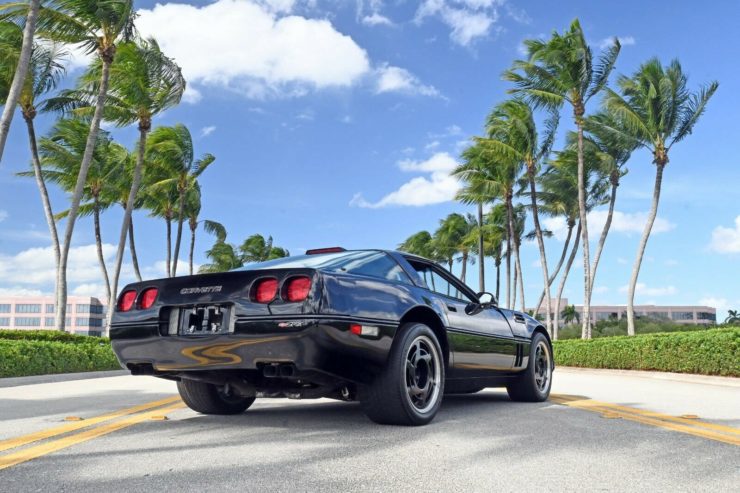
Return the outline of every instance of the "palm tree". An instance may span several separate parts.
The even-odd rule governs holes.
[[[630,282],[627,302],[628,335],[634,335],[634,294],[644,253],[658,209],[664,169],[669,161],[669,152],[673,146],[688,136],[703,113],[709,100],[718,88],[716,80],[692,93],[687,86],[687,77],[677,59],[664,67],[658,59],[654,58],[642,64],[632,77],[620,76],[617,83],[621,94],[611,90],[606,91],[603,106],[619,124],[619,128],[604,124],[599,125],[604,131],[628,140],[634,140],[638,145],[651,151],[656,172],[651,209],[639,244]]]
[[[289,256],[289,251],[281,247],[277,247],[273,245],[273,240],[270,235],[266,240],[261,234],[255,234],[248,237],[239,248],[242,263],[261,262]]]
[[[56,283],[57,287],[55,325],[62,331],[65,327],[67,290],[66,275],[67,264],[72,235],[85,186],[87,173],[92,161],[108,92],[110,69],[115,57],[118,41],[129,39],[134,34],[133,22],[135,15],[132,0],[107,0],[103,2],[96,0],[57,0],[39,7],[36,30],[37,35],[42,38],[82,47],[89,54],[96,53],[100,64],[99,79],[94,86],[91,102],[94,106],[85,148],[76,185],[71,197],[71,202],[61,249],[59,266]],[[2,8],[2,17],[18,21],[24,17],[27,3],[22,1],[5,4]]]
[[[736,310],[728,310],[728,316],[725,318],[724,323],[727,324],[733,324],[740,323],[740,311]]]
[[[100,213],[112,204],[105,199],[111,194],[107,189],[123,166],[128,154],[127,150],[112,140],[108,132],[100,131],[93,155],[93,159],[88,171],[82,198],[84,202],[79,209],[79,216],[93,215],[96,249],[107,296],[111,295],[109,278],[102,247],[100,220]],[[75,189],[82,156],[85,151],[89,122],[81,119],[63,119],[58,121],[47,137],[41,139],[39,147],[41,174],[44,179],[58,185],[68,193]],[[68,217],[70,211],[67,210],[57,214],[56,219]],[[28,171],[21,176],[31,176]]]
[[[62,63],[67,54],[56,45],[40,44],[33,44],[31,58],[24,83],[21,88],[17,103],[26,124],[31,154],[31,162],[36,182],[40,195],[45,216],[52,241],[56,268],[59,269],[60,251],[58,233],[45,181],[41,171],[34,121],[40,106],[43,111],[44,102],[38,100],[41,96],[55,89],[66,72]],[[14,77],[13,61],[19,57],[21,49],[20,43],[22,38],[18,27],[10,22],[0,23],[0,59],[7,64],[8,73],[0,73],[0,92],[5,90],[1,88],[12,86],[10,77]],[[17,36],[12,35],[17,30]]]
[[[14,73],[10,84],[4,85],[7,89],[3,90],[2,99],[5,104],[0,121],[0,161],[1,163],[5,145],[17,104],[27,80],[27,74],[31,65],[32,54],[34,47],[34,34],[41,0],[30,0],[27,5],[20,47],[15,63],[5,65],[6,68],[14,67]],[[4,7],[0,5],[0,19],[4,10],[10,10],[11,5],[6,4]],[[6,64],[9,60],[0,54],[0,59]],[[1,77],[6,74],[0,74]]]
[[[111,196],[107,199],[109,202],[118,204],[125,211],[133,177],[134,169],[136,162],[136,156],[132,153],[127,151],[127,156],[122,165],[122,169],[112,177],[112,181],[107,188]],[[135,228],[132,214],[129,224],[128,239],[128,244],[135,276],[140,283],[142,281],[135,241]],[[140,209],[145,206],[146,200],[146,194],[139,193],[133,209]]]
[[[155,192],[163,187],[174,186],[178,196],[177,206],[178,224],[174,252],[174,257],[169,276],[174,277],[176,273],[182,236],[183,223],[186,217],[186,195],[197,186],[197,179],[216,158],[209,153],[196,160],[194,156],[192,137],[190,131],[182,123],[172,127],[160,127],[154,130],[149,137],[149,143],[146,156],[152,161],[152,165],[164,169],[166,178],[150,186]]]
[[[566,325],[571,323],[574,321],[578,322],[579,318],[579,314],[576,310],[574,305],[567,305],[560,314],[563,320]]]
[[[172,260],[172,222],[175,218],[177,213],[178,195],[176,188],[171,184],[153,189],[150,185],[166,179],[167,175],[165,174],[166,170],[158,167],[148,167],[144,176],[144,186],[141,194],[143,198],[144,207],[150,211],[150,216],[164,218],[166,229],[166,276],[170,277],[172,270],[171,266]],[[126,190],[126,200],[130,189]]]
[[[605,49],[598,63],[594,66],[592,51],[585,38],[580,22],[576,19],[562,36],[555,31],[549,40],[525,40],[529,60],[516,60],[512,69],[504,73],[504,79],[513,82],[516,87],[509,92],[521,95],[536,107],[546,107],[552,110],[558,110],[567,102],[572,108],[578,136],[577,154],[578,162],[578,196],[584,263],[584,326],[590,323],[590,307],[588,297],[591,285],[588,231],[586,212],[586,196],[583,142],[584,118],[588,101],[605,88],[621,48],[619,41],[615,38],[611,46]]]
[[[224,226],[218,222],[206,220],[204,226],[205,231],[216,236],[216,241],[212,247],[206,253],[206,257],[211,260],[211,263],[205,264],[200,267],[199,273],[210,273],[225,272],[242,266],[243,262],[241,257],[237,252],[234,246],[226,242],[227,232]]]
[[[450,271],[452,271],[452,265],[456,255],[461,254],[460,261],[462,262],[461,281],[465,282],[467,264],[469,259],[470,251],[470,245],[465,240],[471,229],[471,224],[466,216],[456,213],[452,213],[444,219],[440,221],[440,226],[435,232],[434,236],[436,248],[447,261]]]
[[[429,232],[424,230],[425,231],[420,231],[410,236],[402,243],[398,247],[399,250],[430,259],[435,260],[437,256],[434,243],[432,236]]]
[[[483,147],[509,160],[519,162],[524,166],[528,182],[535,233],[538,242],[547,310],[546,319],[546,329],[551,331],[551,305],[549,285],[549,274],[542,230],[540,225],[537,201],[536,181],[542,161],[547,158],[551,150],[557,129],[558,119],[555,113],[545,123],[546,130],[540,139],[532,108],[526,103],[517,99],[506,101],[498,105],[489,116],[486,125],[489,138],[480,142]]]
[[[505,204],[499,203],[491,208],[484,218],[484,224],[485,250],[487,255],[493,257],[496,271],[496,287],[495,294],[497,300],[500,300],[500,268],[503,256],[508,256],[508,252],[503,252],[503,245],[507,236],[508,226],[507,228],[508,221]]]

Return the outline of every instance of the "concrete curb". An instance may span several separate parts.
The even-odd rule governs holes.
[[[601,369],[573,367],[556,366],[556,372],[560,371],[568,373],[585,373],[609,375],[649,379],[677,381],[679,382],[740,388],[740,378],[732,377],[701,375],[665,372],[611,369]]]
[[[131,374],[126,370],[114,370],[110,371],[101,371],[73,373],[28,376],[24,377],[0,378],[0,388],[4,388],[28,385],[70,381],[99,378],[115,377]]]

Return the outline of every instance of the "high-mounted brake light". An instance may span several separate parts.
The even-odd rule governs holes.
[[[284,294],[286,301],[292,302],[303,301],[308,297],[311,285],[311,279],[308,277],[301,276],[303,277],[295,277],[288,280],[286,286]]]
[[[346,251],[346,249],[341,247],[330,247],[326,248],[312,249],[306,251],[306,255],[311,255],[329,253],[337,253]]]
[[[277,294],[278,286],[278,279],[268,278],[258,281],[254,289],[254,300],[259,303],[268,303],[274,300]]]
[[[158,288],[148,288],[142,292],[140,299],[139,305],[141,309],[148,309],[152,307],[158,295]]]
[[[117,307],[119,312],[125,312],[131,310],[135,302],[138,293],[134,290],[129,290],[122,293],[119,299]]]

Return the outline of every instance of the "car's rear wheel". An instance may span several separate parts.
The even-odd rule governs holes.
[[[435,416],[441,404],[444,391],[445,368],[440,345],[433,331],[424,324],[410,323],[402,326],[391,349],[387,365],[371,384],[364,388],[361,399],[363,410],[370,419],[381,424],[408,425],[423,425],[429,423]]]
[[[194,411],[204,414],[226,415],[242,413],[251,406],[255,399],[254,397],[244,397],[236,394],[227,386],[219,386],[209,383],[186,379],[183,379],[176,384],[181,397],[187,406]]]
[[[512,400],[528,402],[541,402],[546,400],[549,396],[552,383],[552,374],[553,366],[552,351],[550,343],[543,334],[538,332],[533,337],[530,349],[530,354],[527,369],[510,384],[507,388],[508,394]]]

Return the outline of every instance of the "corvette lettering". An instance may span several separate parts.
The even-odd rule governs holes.
[[[198,287],[184,288],[180,290],[180,294],[184,295],[191,294],[199,294],[218,293],[222,291],[222,286],[210,286]]]

